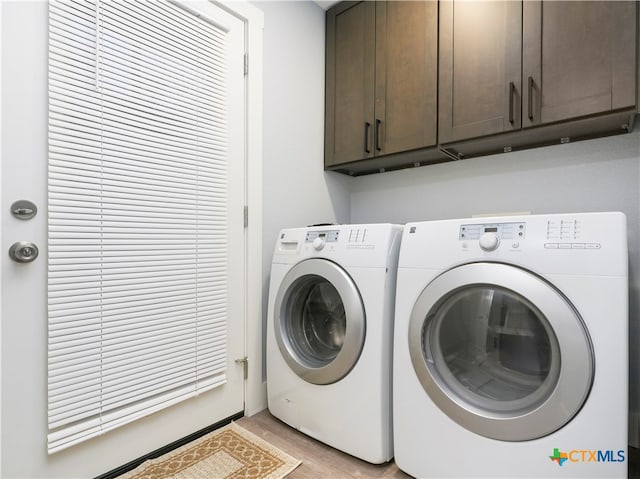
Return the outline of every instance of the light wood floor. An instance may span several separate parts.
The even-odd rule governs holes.
[[[373,465],[336,450],[297,431],[272,416],[267,409],[253,416],[242,418],[236,422],[243,427],[294,457],[302,461],[302,464],[289,475],[287,479],[346,479],[385,478],[408,479],[412,477],[399,470],[393,461],[382,465]],[[640,479],[640,450],[629,447],[629,479]]]
[[[336,450],[297,431],[272,416],[267,409],[251,417],[245,417],[237,421],[238,424],[294,457],[303,462],[287,478],[292,479],[315,479],[386,478],[407,479],[411,477],[399,470],[393,462],[381,465],[373,465]]]

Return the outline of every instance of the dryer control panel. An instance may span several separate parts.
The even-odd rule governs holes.
[[[530,267],[545,274],[557,274],[618,276],[626,273],[627,235],[625,214],[618,212],[597,212],[593,213],[579,213],[485,217],[406,223],[399,260],[409,267],[445,270],[460,263],[482,261],[492,261],[517,264],[524,267]]]
[[[463,241],[463,248],[467,247],[466,240],[477,241],[482,251],[489,252],[497,250],[503,240],[511,241],[511,248],[518,248],[520,245],[518,241],[526,237],[526,222],[493,222],[491,223],[467,223],[460,226],[459,233],[459,240]]]
[[[588,249],[592,250],[601,248],[600,242],[585,241],[583,233],[583,220],[570,218],[554,218],[547,221],[546,237],[547,241],[543,246],[547,249]]]
[[[459,240],[477,240],[486,233],[492,233],[502,240],[511,240],[524,239],[526,236],[526,223],[522,222],[515,222],[511,223],[494,223],[472,224],[464,224],[460,226],[459,235]]]

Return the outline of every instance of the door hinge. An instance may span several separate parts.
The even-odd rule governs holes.
[[[243,364],[243,369],[244,379],[247,380],[248,378],[248,357],[245,356],[245,357],[234,360],[236,364]]]
[[[248,70],[249,66],[248,61],[248,55],[246,52],[244,55],[244,62],[243,60],[244,66],[244,74],[245,76],[248,75]]]
[[[243,218],[244,223],[244,227],[247,228],[248,226],[248,207],[246,204],[244,207],[244,220]]]

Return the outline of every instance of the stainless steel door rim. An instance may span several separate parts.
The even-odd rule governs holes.
[[[366,328],[366,319],[363,303],[359,292],[354,282],[344,269],[329,260],[313,258],[305,260],[293,266],[284,277],[277,294],[274,309],[274,324],[276,340],[281,353],[288,366],[301,378],[310,383],[321,385],[335,383],[348,374],[357,362],[364,344]]]
[[[424,390],[439,408],[462,427],[487,437],[509,441],[523,441],[542,437],[555,431],[571,420],[585,401],[592,385],[595,365],[592,345],[582,319],[566,298],[546,280],[526,270],[507,264],[480,262],[456,267],[441,274],[428,284],[419,296],[411,312],[408,335],[409,351],[414,370]],[[536,334],[543,336],[550,360],[538,386],[521,394],[508,393],[501,397],[499,388],[489,394],[473,390],[465,381],[459,371],[451,371],[449,349],[443,343],[449,335],[445,321],[451,322],[453,317],[459,318],[461,309],[452,314],[453,303],[468,295],[469,290],[475,295],[474,317],[465,320],[455,319],[459,327],[487,329],[490,324],[483,319],[492,305],[481,306],[483,290],[488,296],[496,291],[507,298],[510,304],[519,303],[538,324]],[[497,368],[513,376],[522,371],[506,371],[519,363],[511,358],[504,358],[508,366],[498,364]],[[497,379],[489,373],[486,381]]]

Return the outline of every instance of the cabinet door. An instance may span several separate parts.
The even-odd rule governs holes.
[[[425,2],[409,1],[376,2],[376,51],[375,114],[375,155],[382,155],[421,148],[436,145],[437,113],[437,28],[438,4],[434,1]]]
[[[526,90],[523,105],[523,127],[532,126],[635,106],[636,20],[637,2],[585,1],[524,1],[524,23],[523,78]]]
[[[375,47],[375,2],[342,2],[327,12],[325,144],[325,165],[330,166],[374,156],[374,117]]]
[[[440,6],[439,137],[442,143],[509,131],[521,128],[521,87],[522,3],[514,1],[441,1]]]

